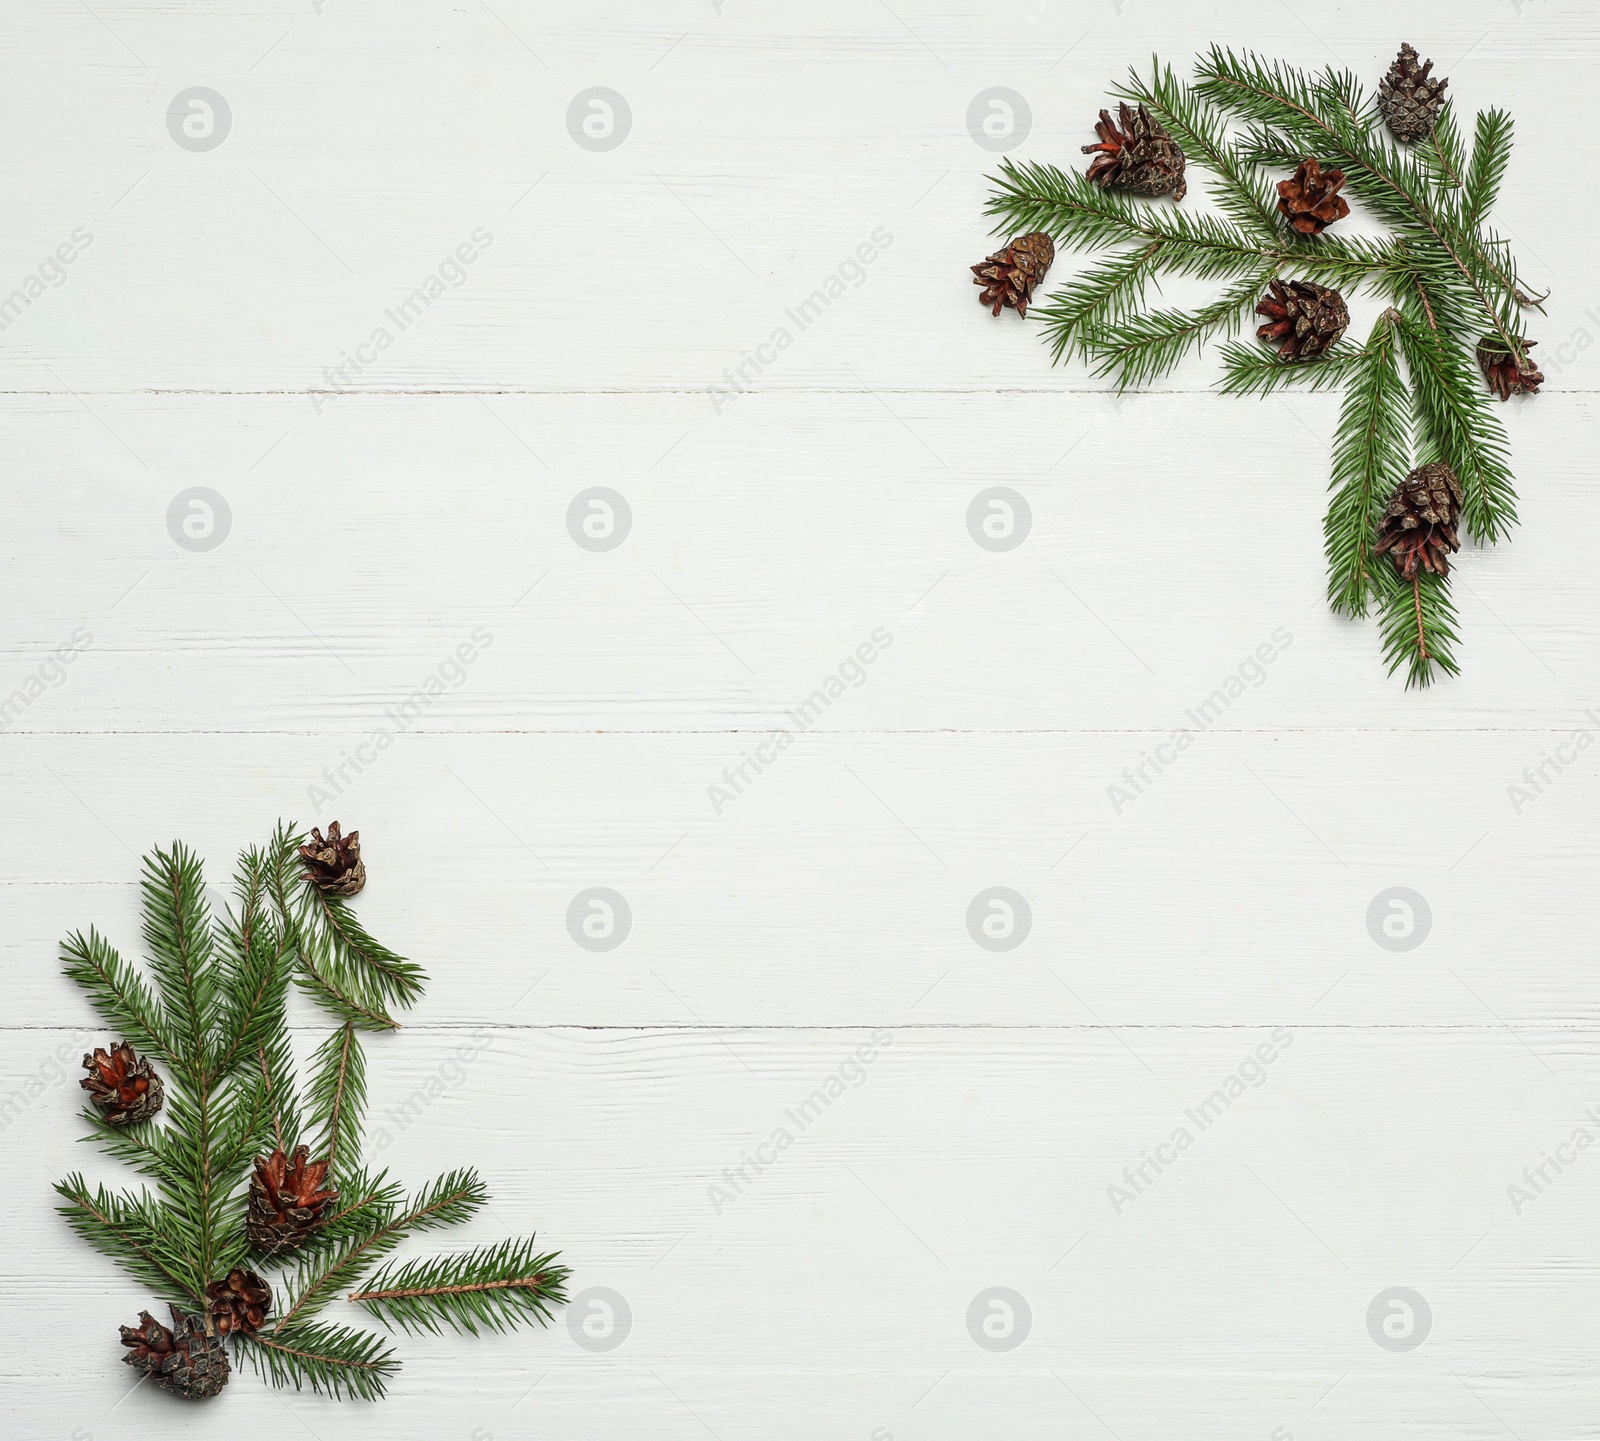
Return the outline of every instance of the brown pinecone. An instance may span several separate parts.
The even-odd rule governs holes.
[[[1044,276],[1054,258],[1053,238],[1043,232],[1033,232],[1018,237],[1002,250],[991,255],[982,263],[970,267],[975,276],[975,284],[983,287],[979,302],[992,306],[992,315],[999,316],[1002,306],[1015,308],[1024,318],[1035,286]]]
[[[1442,577],[1449,573],[1448,554],[1459,550],[1457,524],[1464,495],[1459,481],[1449,466],[1436,461],[1413,470],[1394,491],[1379,524],[1375,554],[1389,553],[1400,575],[1408,581],[1414,579],[1419,567]]]
[[[1515,394],[1536,394],[1545,377],[1526,354],[1537,343],[1524,337],[1518,337],[1525,356],[1520,362],[1503,337],[1492,334],[1482,337],[1476,349],[1477,361],[1491,389],[1503,401]]]
[[[207,1287],[212,1323],[217,1336],[224,1337],[232,1333],[250,1336],[260,1329],[271,1309],[272,1297],[269,1285],[252,1271],[234,1267],[224,1279],[211,1282]]]
[[[1255,311],[1268,320],[1256,330],[1258,339],[1276,345],[1281,358],[1292,361],[1311,359],[1321,355],[1341,338],[1349,323],[1349,314],[1344,301],[1337,291],[1306,281],[1283,281],[1274,279]]]
[[[147,1058],[138,1057],[126,1041],[121,1041],[109,1053],[101,1047],[83,1057],[83,1067],[91,1073],[79,1083],[108,1124],[118,1126],[137,1124],[148,1120],[160,1110],[164,1099],[163,1083]]]
[[[1346,179],[1339,169],[1323,170],[1317,160],[1308,157],[1301,162],[1293,177],[1277,184],[1279,196],[1278,207],[1296,231],[1310,236],[1320,235],[1328,226],[1349,214],[1349,204],[1337,193]]]
[[[247,1234],[258,1251],[267,1256],[277,1256],[298,1249],[317,1228],[338,1193],[335,1189],[321,1190],[330,1168],[330,1161],[310,1162],[308,1146],[300,1145],[289,1158],[281,1149],[256,1159],[249,1192],[246,1226]]]
[[[1432,131],[1443,103],[1442,96],[1448,83],[1447,79],[1430,79],[1432,60],[1418,66],[1418,52],[1410,44],[1402,44],[1398,56],[1379,85],[1377,104],[1388,127],[1398,140],[1407,143],[1426,138]]]
[[[1097,154],[1087,171],[1087,178],[1105,187],[1123,189],[1142,196],[1159,197],[1170,193],[1175,201],[1181,201],[1186,193],[1185,156],[1167,131],[1140,105],[1135,111],[1124,101],[1118,108],[1121,130],[1104,108],[1095,127],[1100,143],[1081,147],[1083,154]]]
[[[341,835],[339,822],[330,823],[326,840],[318,828],[313,827],[311,843],[301,846],[299,852],[306,863],[305,878],[323,892],[343,896],[351,896],[363,889],[366,878],[366,869],[360,858],[359,831],[353,831],[346,837]]]
[[[123,1356],[124,1362],[149,1375],[156,1386],[187,1399],[203,1399],[217,1395],[229,1380],[230,1366],[223,1341],[209,1333],[201,1316],[187,1315],[172,1305],[173,1327],[162,1326],[147,1312],[141,1312],[138,1328],[120,1327],[122,1344],[130,1349]]]

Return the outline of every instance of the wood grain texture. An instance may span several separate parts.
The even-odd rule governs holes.
[[[1574,0],[1282,3],[622,3],[96,0],[91,9],[18,0],[1,21],[11,58],[0,296],[43,277],[0,334],[4,620],[0,627],[0,1037],[0,1135],[13,1184],[0,1262],[0,1394],[17,1436],[82,1440],[219,1428],[257,1438],[923,1438],[1113,1436],[1117,1441],[1594,1435],[1597,1146],[1600,1055],[1590,924],[1599,696],[1593,466],[1600,311],[1581,168],[1600,27]],[[1110,80],[1157,49],[1177,65],[1214,41],[1378,76],[1403,39],[1435,59],[1460,107],[1508,107],[1519,139],[1497,214],[1550,303],[1535,327],[1547,393],[1506,407],[1524,520],[1510,543],[1459,559],[1464,677],[1412,695],[1382,673],[1375,629],[1327,616],[1319,528],[1334,397],[1222,400],[1201,357],[1149,394],[1115,397],[1080,367],[1053,368],[1030,326],[980,310],[965,267],[995,246],[980,211],[997,158],[968,135],[967,106],[992,85],[1026,97],[1033,131],[1015,155],[1074,163]],[[118,1179],[77,1137],[75,1057],[104,1036],[54,960],[59,937],[91,922],[136,951],[137,854],[181,834],[207,857],[212,882],[280,816],[359,825],[372,874],[362,918],[435,978],[407,1027],[372,1044],[373,1154],[409,1181],[478,1161],[495,1199],[462,1245],[535,1230],[634,1317],[616,1351],[585,1351],[568,1327],[485,1341],[413,1339],[392,1401],[340,1407],[242,1379],[212,1411],[181,1414],[115,1364],[115,1330],[150,1299],[60,1225],[47,1183],[76,1165]],[[1373,1343],[1367,1308],[1392,1286],[1421,1292],[1433,1311],[1427,1343],[1402,1354]],[[996,484],[1028,499],[1032,531],[1003,555],[972,543],[967,507]],[[167,106],[193,85],[225,96],[233,129],[209,152],[173,143]],[[611,953],[574,944],[568,907],[595,885],[626,897],[632,929]],[[567,107],[595,85],[626,97],[632,129],[606,152],[573,143]],[[1026,1298],[1032,1330],[1008,1353],[974,1343],[967,1308],[996,1285]],[[592,486],[626,497],[632,529],[605,553],[574,544],[567,511]],[[969,934],[973,898],[1000,885],[1031,908],[1027,939],[997,954]],[[173,543],[167,510],[191,486],[226,499],[227,539],[203,553]],[[1368,911],[1399,886],[1427,902],[1426,940],[1406,952],[1376,944]],[[396,318],[432,274],[439,296]]]

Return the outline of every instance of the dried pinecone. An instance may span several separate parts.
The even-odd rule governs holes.
[[[330,823],[326,841],[318,828],[313,827],[311,843],[301,846],[299,852],[306,863],[305,878],[323,892],[343,896],[354,895],[363,889],[366,878],[366,869],[360,858],[359,831],[353,831],[346,837],[341,835],[339,822]]]
[[[1156,197],[1171,194],[1175,201],[1181,201],[1186,193],[1185,157],[1175,141],[1142,104],[1135,111],[1125,102],[1119,106],[1120,131],[1107,110],[1102,109],[1095,128],[1100,143],[1081,147],[1083,154],[1097,154],[1087,171],[1087,178],[1109,188],[1124,189],[1138,195]]]
[[[232,1333],[250,1336],[260,1329],[271,1309],[272,1297],[269,1285],[252,1271],[234,1267],[224,1279],[211,1282],[207,1288],[211,1318],[216,1335],[224,1337]]]
[[[1258,339],[1276,345],[1281,358],[1292,361],[1311,359],[1321,355],[1341,338],[1349,323],[1349,314],[1344,301],[1337,291],[1306,281],[1272,280],[1268,294],[1259,302],[1255,313],[1268,318],[1257,330]]]
[[[1296,231],[1308,235],[1320,235],[1326,227],[1349,214],[1349,205],[1338,193],[1346,177],[1338,168],[1323,171],[1318,161],[1308,157],[1301,162],[1293,177],[1277,184],[1279,196],[1278,207]]]
[[[101,1047],[83,1057],[83,1066],[91,1073],[79,1082],[108,1124],[119,1126],[135,1124],[150,1120],[162,1107],[164,1096],[163,1083],[147,1058],[138,1057],[126,1041],[121,1041],[109,1053]]]
[[[1524,337],[1518,337],[1524,356],[1520,362],[1503,337],[1493,334],[1482,337],[1476,349],[1478,363],[1491,389],[1503,401],[1515,394],[1536,394],[1545,377],[1526,354],[1537,343]]]
[[[1413,470],[1396,489],[1379,524],[1376,554],[1389,553],[1401,577],[1412,581],[1419,567],[1442,577],[1449,573],[1448,554],[1459,550],[1457,524],[1464,495],[1459,481],[1449,466],[1435,461]]]
[[[321,1190],[331,1165],[328,1160],[310,1162],[308,1146],[300,1145],[290,1158],[280,1149],[255,1161],[249,1192],[246,1229],[252,1243],[263,1255],[276,1256],[298,1249],[315,1231],[338,1193],[335,1189]]]
[[[1402,44],[1398,56],[1379,85],[1377,104],[1389,129],[1403,144],[1426,138],[1432,131],[1443,103],[1442,96],[1448,83],[1447,79],[1430,79],[1432,60],[1418,66],[1418,52],[1410,44]]]
[[[970,267],[975,276],[975,284],[983,287],[979,302],[992,305],[992,314],[998,316],[1003,306],[1015,308],[1024,317],[1035,286],[1044,276],[1054,259],[1054,245],[1051,237],[1043,232],[1032,232],[1019,237],[981,263]]]
[[[156,1321],[148,1312],[141,1312],[139,1328],[120,1327],[122,1344],[130,1349],[123,1356],[124,1362],[149,1375],[156,1386],[187,1399],[203,1399],[217,1395],[229,1380],[230,1366],[223,1342],[209,1333],[201,1316],[187,1315],[174,1306],[170,1308],[173,1324],[170,1329]]]

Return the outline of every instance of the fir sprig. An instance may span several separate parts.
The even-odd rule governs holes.
[[[555,1264],[555,1254],[537,1251],[531,1237],[459,1254],[388,1264],[347,1298],[404,1330],[438,1332],[442,1326],[475,1335],[481,1330],[506,1331],[525,1321],[547,1322],[551,1305],[565,1303],[564,1283],[568,1269]]]

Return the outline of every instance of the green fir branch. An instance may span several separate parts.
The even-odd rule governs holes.
[[[142,978],[92,926],[87,935],[74,931],[60,944],[64,973],[85,990],[92,1005],[116,1032],[141,1052],[151,1053],[172,1069],[179,1065],[177,1041],[169,1031],[159,1003]]]
[[[291,1385],[337,1399],[379,1400],[384,1396],[388,1383],[400,1369],[400,1362],[382,1337],[338,1326],[312,1324],[255,1333],[246,1344],[257,1373],[279,1389]]]
[[[1424,687],[1434,682],[1439,671],[1454,677],[1460,672],[1453,653],[1459,641],[1456,615],[1447,579],[1419,569],[1413,581],[1405,581],[1391,563],[1383,563],[1374,568],[1375,589],[1378,593],[1380,638],[1390,674],[1405,664],[1407,671],[1406,689]]]
[[[459,1254],[388,1264],[347,1298],[393,1326],[412,1332],[437,1332],[443,1327],[470,1334],[506,1331],[524,1323],[548,1324],[551,1306],[564,1303],[568,1269],[555,1264],[555,1253],[538,1253],[533,1238],[513,1240]]]
[[[1229,395],[1267,395],[1291,386],[1301,386],[1313,392],[1329,389],[1344,383],[1364,360],[1365,350],[1342,340],[1314,360],[1285,359],[1275,350],[1261,344],[1232,341],[1224,345],[1219,353],[1223,366],[1223,378],[1219,385],[1220,392]]]
[[[143,900],[143,936],[162,1003],[167,1026],[177,1045],[172,1063],[182,1076],[203,1090],[209,1075],[209,1047],[219,989],[220,965],[213,940],[201,861],[179,841],[168,851],[158,848],[144,859]]]
[[[1034,307],[1037,318],[1042,322],[1053,360],[1059,363],[1067,355],[1088,356],[1088,339],[1094,328],[1132,313],[1143,301],[1147,287],[1157,271],[1161,242],[1152,242],[1136,249],[1111,256],[1088,269],[1043,304]]]
[[[74,1172],[54,1187],[66,1203],[57,1209],[76,1233],[98,1251],[116,1261],[163,1298],[187,1308],[204,1304],[206,1273],[196,1267],[185,1236],[148,1194],[112,1193],[101,1185],[91,1192],[83,1176]]]
[[[1095,362],[1095,374],[1115,378],[1119,391],[1153,380],[1175,368],[1187,354],[1200,348],[1221,329],[1237,326],[1244,313],[1252,309],[1276,271],[1276,267],[1244,278],[1207,304],[1193,311],[1161,310],[1134,316],[1094,331],[1085,344]]]
[[[330,1159],[334,1178],[340,1184],[360,1149],[362,1125],[367,1103],[366,1060],[353,1023],[348,1022],[325,1041],[313,1061],[307,1097],[307,1120],[315,1139],[310,1142],[316,1155]]]

